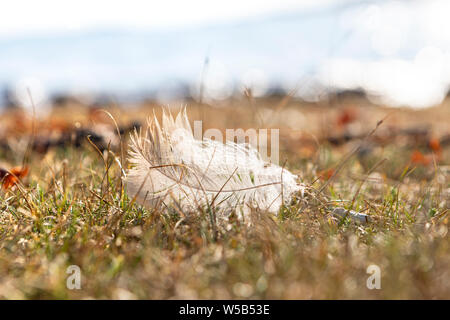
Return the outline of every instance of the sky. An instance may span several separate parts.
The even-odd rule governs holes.
[[[13,1],[4,1],[0,13],[0,36],[11,36],[61,32],[75,30],[113,27],[134,28],[151,30],[156,28],[181,27],[214,23],[246,18],[295,10],[308,10],[327,6],[338,2],[334,0],[230,0],[225,1],[195,0],[186,1],[174,0],[155,1],[133,0],[122,1],[112,0],[41,0],[37,1],[23,0],[15,0]],[[340,0],[344,2],[349,0]]]
[[[17,0],[2,2],[0,13],[0,85],[12,86],[20,100],[27,88],[31,89],[36,100],[44,102],[50,91],[109,91],[131,93],[150,88],[157,88],[159,98],[166,99],[183,83],[194,83],[189,90],[195,94],[199,81],[204,81],[206,97],[219,100],[227,97],[235,90],[250,86],[256,94],[263,94],[274,84],[283,86],[287,91],[299,86],[299,96],[314,100],[327,87],[350,89],[361,87],[381,98],[382,103],[420,108],[440,103],[447,93],[450,80],[450,0],[434,0],[384,1],[380,0],[238,0],[219,1],[193,0],[189,1],[169,0],[163,1],[67,0],[63,1],[45,0],[34,1]],[[207,72],[203,71],[206,56],[209,60]]]

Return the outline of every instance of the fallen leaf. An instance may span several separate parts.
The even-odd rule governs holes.
[[[335,173],[335,169],[333,168],[328,168],[330,169],[323,170],[319,172],[318,173],[319,178],[322,180],[329,180],[333,175]]]
[[[428,155],[424,155],[424,154],[417,150],[415,150],[411,155],[411,159],[410,159],[413,164],[417,164],[425,166],[427,166],[430,164],[432,159]]]
[[[27,176],[29,171],[29,167],[14,167],[9,171],[2,168],[0,168],[0,179],[2,183],[2,185],[5,190],[8,189],[13,186],[21,179]]]
[[[337,118],[337,124],[339,127],[343,127],[357,120],[358,117],[356,111],[352,109],[343,109],[339,114]]]

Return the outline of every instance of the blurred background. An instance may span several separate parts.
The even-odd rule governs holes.
[[[218,103],[251,88],[252,97],[282,96],[287,94],[307,102],[316,102],[332,94],[349,94],[367,98],[371,103],[422,108],[439,104],[447,97],[450,81],[450,2],[445,0],[376,1],[346,0],[245,0],[213,1],[203,0],[129,1],[45,0],[35,1],[18,0],[2,2],[0,13],[0,106],[29,105],[28,88],[38,109],[70,97],[75,97],[89,104],[110,99],[120,103],[132,103],[150,99],[160,102],[197,100]]]

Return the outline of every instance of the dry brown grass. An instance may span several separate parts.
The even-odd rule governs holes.
[[[256,110],[244,100],[231,102],[222,108],[188,105],[189,119],[204,119],[204,128],[280,128],[281,162],[287,159],[287,167],[299,175],[309,191],[305,199],[299,196],[275,218],[256,211],[250,226],[233,219],[218,225],[218,237],[215,241],[207,214],[201,210],[181,216],[176,210],[146,210],[130,202],[120,183],[120,169],[114,157],[120,160],[120,151],[103,152],[102,158],[87,141],[79,148],[68,146],[51,148],[44,154],[33,152],[29,160],[30,174],[19,186],[2,192],[0,198],[0,297],[26,299],[51,298],[226,299],[230,298],[307,299],[417,298],[421,299],[450,298],[450,242],[448,236],[450,187],[449,146],[443,146],[439,152],[430,148],[424,139],[439,138],[449,133],[450,109],[448,104],[422,111],[400,110],[370,106],[355,109],[355,120],[343,125],[336,124],[344,109],[324,106],[303,106],[294,101],[281,108],[276,108],[278,101],[256,101]],[[361,140],[355,139],[338,146],[331,145],[326,138],[346,133],[354,135],[367,133],[387,114],[385,122],[363,146],[366,153],[359,152],[349,159],[321,195],[317,192],[339,163]],[[90,122],[86,108],[73,106],[54,111],[52,121],[85,124]],[[369,214],[373,221],[365,226],[334,218],[329,214],[337,205]],[[109,110],[121,125],[151,114],[151,104],[126,111],[113,108]],[[66,267],[75,264],[82,270],[82,290],[66,289]],[[382,273],[381,290],[368,290],[366,268],[371,264],[379,265]],[[6,148],[0,155],[4,167],[20,166],[24,147],[17,147],[16,153]],[[393,129],[412,129],[430,125],[429,136],[391,135]],[[429,163],[414,162],[411,156],[415,149],[434,160]],[[9,115],[2,119],[2,128],[8,128],[16,117]],[[20,136],[31,129],[25,122],[23,131],[14,133],[15,142],[20,144]],[[48,120],[38,125],[38,134],[43,132]]]

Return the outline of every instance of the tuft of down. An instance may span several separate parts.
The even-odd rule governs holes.
[[[131,137],[129,156],[130,167],[125,178],[128,195],[147,208],[156,208],[162,205],[174,206],[186,213],[202,209],[213,209],[217,214],[225,216],[234,211],[240,216],[247,213],[252,209],[258,209],[272,213],[277,213],[284,202],[289,202],[294,194],[303,188],[296,182],[297,176],[277,165],[263,161],[256,149],[247,144],[239,144],[228,141],[224,143],[209,139],[195,140],[185,109],[174,118],[169,114],[163,113],[161,126],[155,116],[148,120],[148,126],[144,132],[134,132]]]

